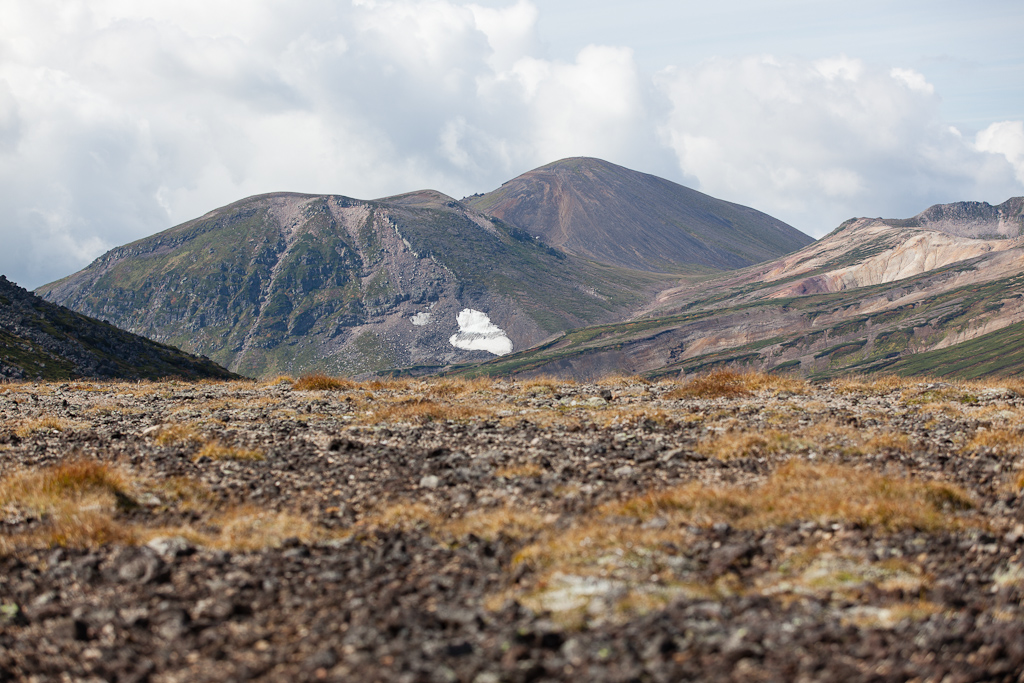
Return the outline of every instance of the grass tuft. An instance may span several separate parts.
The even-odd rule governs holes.
[[[57,431],[63,431],[71,425],[66,421],[54,416],[49,416],[28,421],[17,428],[14,432],[20,437],[25,438],[35,434],[46,433]]]
[[[257,450],[249,449],[227,445],[217,441],[212,441],[207,443],[196,453],[195,460],[205,457],[214,460],[257,461],[261,461],[265,459],[264,454]]]
[[[1018,429],[996,428],[997,429],[977,430],[967,446],[967,450],[975,453],[988,452],[1001,457],[1014,457],[1024,454],[1024,435]]]
[[[801,379],[785,376],[779,376],[756,372],[743,373],[725,369],[719,369],[688,379],[680,386],[666,393],[664,397],[669,399],[690,398],[736,398],[750,396],[756,393],[766,391],[777,393],[785,392],[797,394],[806,394],[809,390],[807,383]]]
[[[322,374],[311,374],[300,377],[300,379],[292,384],[292,389],[298,391],[340,391],[358,388],[359,384],[349,379],[332,377]]]
[[[163,446],[185,446],[199,443],[201,439],[197,431],[189,425],[177,424],[164,427],[160,430],[155,439],[157,444]]]

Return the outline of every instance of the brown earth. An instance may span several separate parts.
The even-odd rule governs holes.
[[[323,378],[298,382],[8,384],[0,387],[0,680],[326,680],[467,681],[599,680],[1018,681],[1024,668],[1024,532],[1022,513],[1024,385],[921,382],[888,378],[812,385],[791,379],[719,373],[682,383],[615,378],[596,384],[448,380],[357,383]]]

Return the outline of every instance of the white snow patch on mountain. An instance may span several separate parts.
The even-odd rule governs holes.
[[[456,316],[460,331],[450,337],[450,343],[457,348],[465,350],[484,350],[499,356],[511,353],[513,349],[512,341],[508,338],[503,330],[492,323],[486,313],[468,308],[463,310]]]
[[[426,326],[429,322],[431,314],[425,311],[423,312],[419,312],[409,318],[414,326]]]

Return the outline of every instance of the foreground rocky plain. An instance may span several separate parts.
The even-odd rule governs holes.
[[[0,680],[266,680],[496,681],[587,680],[1021,681],[1024,668],[1023,382],[949,383],[889,378],[839,380],[819,385],[765,375],[721,372],[677,382],[614,377],[598,383],[445,379],[356,382],[319,377],[256,381],[0,384]]]

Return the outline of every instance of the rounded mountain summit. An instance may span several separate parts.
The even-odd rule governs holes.
[[[520,227],[548,245],[572,254],[620,267],[657,272],[675,272],[691,264],[721,269],[736,269],[793,252],[813,242],[812,238],[787,224],[755,209],[720,200],[657,176],[634,171],[600,159],[577,157],[553,162],[512,179],[490,193],[465,198],[463,202],[474,209]]]

